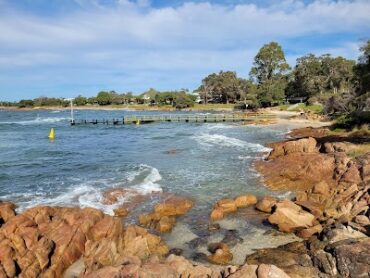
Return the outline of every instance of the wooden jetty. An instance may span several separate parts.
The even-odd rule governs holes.
[[[224,114],[177,114],[155,115],[126,115],[119,119],[110,119],[112,120],[105,119],[97,120],[99,119],[89,120],[81,120],[77,119],[71,120],[71,125],[79,125],[90,124],[97,125],[95,124],[115,125],[138,124],[142,124],[158,122],[197,122],[201,123],[208,122],[240,122],[253,121],[274,119],[276,117],[274,114],[246,113],[228,113]]]

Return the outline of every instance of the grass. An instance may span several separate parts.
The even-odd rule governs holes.
[[[216,103],[213,103],[209,104],[195,104],[193,108],[194,109],[204,110],[221,109],[233,109],[235,104],[228,104]]]
[[[349,157],[355,158],[359,156],[363,155],[370,152],[370,143],[365,143],[367,144],[359,144],[351,147],[351,148],[347,153]]]
[[[300,104],[288,105],[290,104],[279,105],[277,108],[281,111],[293,111],[297,112],[301,111],[310,112],[317,114],[321,114],[323,111],[323,106],[319,104],[307,105],[303,103],[298,103]]]

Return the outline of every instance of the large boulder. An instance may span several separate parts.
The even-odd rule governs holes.
[[[291,153],[287,155],[278,157],[269,161],[257,161],[256,166],[257,170],[261,173],[264,178],[264,180],[268,186],[275,190],[306,190],[312,188],[312,186],[324,180],[330,186],[335,184],[336,182],[334,175],[336,168],[336,161],[334,156],[318,153],[304,153],[298,152],[296,153]]]
[[[6,222],[15,215],[15,208],[16,208],[15,204],[8,202],[4,202],[0,201],[0,225],[1,227],[1,222]]]
[[[171,231],[176,222],[176,217],[186,214],[188,210],[192,208],[193,202],[189,199],[177,196],[171,196],[162,203],[156,204],[152,213],[141,214],[139,217],[139,223],[145,227],[152,228],[162,233]]]
[[[319,152],[317,146],[316,148],[317,142],[314,138],[310,137],[309,138],[305,138],[291,141],[274,143],[269,146],[273,149],[268,157],[268,160],[270,160],[293,153],[315,153]]]
[[[273,197],[269,196],[267,196],[265,197],[259,201],[258,202],[256,205],[256,209],[263,212],[270,213],[272,212],[272,208],[274,207],[277,202],[277,199]]]
[[[241,195],[237,197],[236,197],[234,201],[237,208],[241,208],[246,207],[253,205],[257,203],[257,197],[251,194],[244,194],[246,195]]]
[[[280,231],[285,232],[293,232],[299,229],[303,229],[314,226],[315,216],[305,211],[299,206],[290,201],[286,200],[280,202],[276,204],[276,209],[274,213],[268,217],[268,221],[272,224],[277,225]]]

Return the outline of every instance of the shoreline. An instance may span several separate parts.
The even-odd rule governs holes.
[[[73,109],[76,110],[95,110],[110,111],[110,110],[114,111],[118,110],[127,111],[168,111],[166,112],[182,111],[187,112],[192,111],[196,112],[211,111],[215,111],[222,112],[220,111],[231,112],[235,110],[231,107],[220,107],[217,105],[207,105],[204,107],[198,104],[196,108],[188,108],[179,110],[171,106],[160,106],[138,105],[128,105],[124,106],[110,105],[104,106],[74,106]],[[66,111],[70,111],[70,107],[52,107],[54,106],[46,107],[38,107],[26,108],[12,107],[0,106],[0,111],[46,111],[55,110]]]
[[[232,254],[228,246],[222,243],[214,247],[214,253],[208,250],[212,254],[202,260],[210,261],[221,265],[217,266],[192,260],[186,259],[174,250],[169,250],[159,236],[155,240],[156,244],[150,243],[154,238],[145,230],[137,226],[129,225],[126,232],[119,226],[123,226],[126,211],[117,211],[115,217],[106,215],[101,216],[89,229],[94,231],[86,233],[85,237],[96,244],[100,245],[104,252],[113,252],[114,258],[118,257],[122,259],[122,254],[128,253],[140,259],[134,262],[131,258],[128,263],[124,268],[126,273],[130,273],[126,266],[136,266],[134,273],[145,273],[146,270],[152,273],[153,267],[161,269],[160,273],[170,273],[175,270],[179,274],[184,275],[183,269],[194,275],[201,270],[206,274],[229,273],[228,277],[241,277],[267,265],[270,271],[274,271],[283,275],[294,275],[291,277],[316,277],[319,273],[327,275],[329,271],[340,273],[341,270],[331,268],[323,271],[316,265],[311,266],[301,265],[301,257],[292,259],[291,254],[300,254],[305,249],[301,246],[307,241],[312,245],[313,240],[319,240],[319,234],[328,233],[324,228],[338,232],[337,226],[333,226],[329,220],[334,218],[322,220],[316,220],[306,226],[300,226],[289,216],[283,214],[283,209],[288,209],[290,213],[297,213],[310,219],[312,214],[316,219],[319,208],[308,204],[304,200],[303,193],[297,194],[296,190],[295,195],[300,197],[299,201],[278,199],[273,200],[264,198],[247,205],[248,207],[252,206],[256,206],[255,210],[264,213],[270,223],[276,225],[279,231],[288,234],[296,233],[301,237],[310,239],[305,241],[295,241],[287,245],[274,248],[260,249],[247,256],[246,261],[248,263],[240,266],[230,266],[224,267],[223,265],[228,265]],[[106,260],[106,255],[102,256],[97,249],[91,248],[86,241],[84,251],[79,251],[68,264],[63,269],[61,273],[74,273],[83,271],[85,277],[110,277],[111,273],[122,273],[122,265],[116,268],[117,262],[115,259],[103,264],[100,261],[100,267],[96,270],[88,260],[99,261],[102,259]],[[305,133],[303,137],[299,138],[299,133],[295,128],[295,137],[289,140],[295,144],[292,150],[287,149],[287,140],[270,144],[273,150],[268,158],[266,163],[271,165],[274,160],[282,160],[293,155],[295,165],[308,162],[304,160],[298,160],[302,157],[316,155],[315,151],[311,154],[316,146],[317,142],[314,142],[315,147],[309,148]],[[103,215],[95,209],[66,208],[48,207],[34,207],[26,211],[27,217],[31,217],[32,221],[42,223],[48,219],[43,217],[40,221],[35,217],[52,214],[57,218],[62,217],[68,224],[77,225],[74,219],[91,219],[91,216],[85,215],[85,211],[93,215]],[[169,210],[173,208],[165,201],[160,211],[156,205],[154,213],[164,213],[159,219],[155,218],[149,221],[149,226],[146,228],[151,228],[153,224],[160,229],[163,227],[173,227],[175,223]],[[277,120],[277,124],[290,124],[301,129],[313,124],[320,126],[329,123],[323,123],[315,121],[285,118],[287,115],[284,111]],[[1,218],[5,219],[5,225],[14,218],[22,218],[23,213],[16,215],[10,211],[14,208],[6,203],[0,202],[0,206]],[[214,206],[215,210],[220,210],[226,215],[230,213],[230,208],[238,198],[234,200],[221,200]],[[293,263],[288,267],[277,258],[282,256],[281,252],[285,252],[283,256],[288,256]],[[306,194],[306,199],[313,195],[311,185],[300,190]],[[368,240],[356,241],[356,248],[367,248]],[[109,246],[104,246],[103,242],[107,239],[115,244],[115,254]],[[146,244],[153,247],[143,253],[141,249],[145,250],[145,247],[139,243],[144,237]],[[96,226],[106,231],[103,237],[97,235],[98,229]],[[318,249],[317,252],[326,252],[327,256],[331,256],[336,260],[335,253],[328,253],[322,249]],[[286,222],[280,223],[279,220],[273,220],[275,214],[279,214],[279,219],[283,218]],[[54,238],[46,229],[46,234],[43,234],[44,238]],[[0,247],[2,242],[2,235],[1,231],[3,227],[0,223]],[[118,247],[121,240],[125,240],[125,246]],[[285,162],[283,164],[284,168],[293,166]],[[58,266],[54,266],[53,272],[58,273]],[[344,244],[339,246],[341,248],[351,248]],[[297,180],[294,178],[293,186],[297,186]],[[110,233],[102,227],[108,226]],[[347,231],[342,229],[341,237]],[[131,240],[126,239],[129,232]],[[287,192],[287,188],[282,188],[282,191]],[[181,265],[181,268],[174,267],[174,265]],[[277,171],[276,168],[269,168],[270,170]],[[279,152],[280,148],[283,148],[284,152]],[[325,186],[321,193],[327,190]],[[344,193],[349,188],[344,187]],[[7,208],[6,213],[3,213],[5,207]],[[58,247],[58,240],[54,243]],[[135,243],[135,247],[131,245],[131,242]],[[348,233],[345,236],[352,238]],[[173,254],[166,258],[168,253]],[[71,216],[63,218],[66,214]],[[330,169],[328,173],[335,171]],[[317,180],[311,184],[317,184]],[[329,197],[325,195],[325,201]],[[301,256],[307,256],[306,252]],[[157,277],[168,277],[166,276],[154,276]],[[59,253],[55,253],[51,255],[54,256]],[[303,179],[308,178],[303,175]],[[157,258],[153,260],[153,255]],[[51,267],[45,271],[50,271]],[[75,277],[73,275],[65,277]],[[180,202],[176,201],[177,206]],[[337,214],[336,219],[340,218]],[[331,157],[336,154],[330,154]],[[158,217],[150,215],[149,217]],[[295,155],[299,152],[299,156]],[[345,170],[349,172],[349,168]],[[354,193],[360,192],[356,190]],[[210,223],[218,223],[210,221]],[[169,228],[162,228],[165,230]],[[367,189],[365,188],[365,194]],[[4,218],[4,214],[7,214]],[[188,207],[188,205],[183,206]]]

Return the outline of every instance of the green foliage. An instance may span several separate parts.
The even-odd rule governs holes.
[[[87,104],[93,105],[98,103],[97,100],[97,98],[95,97],[89,97],[87,100]]]
[[[98,104],[101,105],[108,105],[112,103],[112,97],[110,93],[105,91],[100,91],[102,92],[99,92],[96,98]]]
[[[87,104],[87,98],[80,95],[78,96],[75,98],[74,97],[73,103],[78,106],[83,106]]]
[[[33,107],[34,105],[34,101],[29,99],[27,100],[20,100],[18,103],[18,107],[21,108],[26,108]]]
[[[321,96],[330,92],[331,95],[350,91],[351,87],[351,80],[353,77],[353,67],[355,63],[354,61],[346,59],[342,57],[332,57],[328,54],[317,57],[313,54],[309,54],[297,59],[297,63],[290,79],[286,92],[289,97],[304,97],[311,100],[311,104],[314,99],[319,102],[324,103],[328,98],[322,98]]]
[[[214,73],[209,75],[202,80],[202,84],[197,91],[205,104],[210,103],[234,103],[238,101],[246,100],[248,94],[255,93],[255,89],[251,81],[243,79],[238,77],[235,72],[227,71],[220,71],[218,74]]]
[[[250,77],[258,84],[257,91],[257,99],[262,106],[269,106],[276,105],[283,102],[285,97],[285,91],[287,84],[287,74],[290,68],[286,61],[284,53],[281,46],[277,42],[273,42],[264,45],[257,54],[254,59],[254,65],[250,72]]]
[[[176,107],[176,109],[182,109],[186,108],[193,107],[195,103],[192,97],[187,94],[184,92],[180,92],[176,94],[173,104],[174,107]]]
[[[354,69],[355,75],[353,81],[355,83],[357,96],[356,103],[358,110],[370,110],[370,39],[359,49],[362,53],[358,60],[358,62]]]

